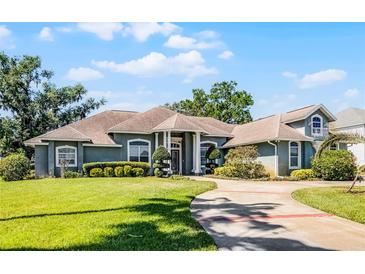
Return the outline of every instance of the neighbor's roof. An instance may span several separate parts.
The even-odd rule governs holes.
[[[337,119],[333,115],[325,106],[321,104],[316,104],[318,105],[311,105],[307,106],[284,113],[282,113],[282,122],[287,123],[293,122],[305,119],[311,115],[313,113],[318,110],[321,110],[327,117],[330,122],[335,120]]]
[[[331,127],[335,129],[339,128],[348,127],[359,125],[364,125],[365,123],[365,109],[351,107],[344,110],[336,114],[337,120],[329,125],[331,126]]]
[[[110,127],[115,125],[136,115],[136,112],[124,111],[120,111],[111,110],[102,112],[66,126],[61,127],[34,138],[30,139],[25,142],[28,145],[33,145],[38,144],[43,142],[41,141],[56,140],[66,140],[85,141],[89,141],[95,144],[115,144],[113,140],[110,138],[106,132]]]
[[[252,144],[269,141],[280,140],[312,141],[312,139],[305,136],[295,129],[283,123],[283,115],[273,115],[265,118],[259,119],[249,123],[241,125],[237,125],[233,130],[232,133],[235,137],[228,141],[223,147],[232,147],[240,145],[245,145]]]

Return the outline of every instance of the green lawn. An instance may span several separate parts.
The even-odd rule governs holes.
[[[15,182],[0,182],[0,250],[7,250],[216,250],[215,244],[211,238],[192,217],[189,208],[191,201],[194,196],[211,189],[215,188],[215,184],[210,182],[149,178],[111,178],[51,179],[35,180]]]
[[[365,224],[365,187],[354,187],[354,193],[345,193],[348,187],[326,187],[324,188],[307,188],[295,191],[292,195],[294,199],[299,201],[310,206],[335,215],[355,221],[360,223]]]

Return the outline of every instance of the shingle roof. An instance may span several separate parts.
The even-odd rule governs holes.
[[[176,113],[152,129],[153,131],[157,131],[157,132],[161,131],[172,130],[178,131],[195,132],[197,131],[202,133],[209,134],[203,128],[193,121],[193,117],[189,117],[185,115],[178,113]]]
[[[353,108],[348,108],[336,114],[336,116],[337,120],[329,125],[331,126],[331,127],[335,129],[340,128],[361,125],[365,124],[365,109],[357,108],[355,108],[351,107]]]
[[[305,136],[296,130],[285,124],[282,120],[282,115],[273,115],[268,117],[261,119],[242,125],[238,125],[233,129],[232,133],[235,137],[228,141],[223,147],[231,147],[239,145],[244,145],[257,143],[264,142],[272,140],[286,140],[309,141],[312,139]]]
[[[113,140],[110,138],[106,132],[108,128],[119,123],[128,119],[136,115],[136,112],[124,111],[120,111],[110,110],[102,112],[66,126],[56,129],[34,138],[27,140],[26,143],[30,145],[40,143],[47,140],[75,140],[90,141],[94,144],[115,144]]]
[[[145,112],[139,113],[130,119],[127,120],[109,128],[107,132],[125,132],[144,133],[148,133],[152,132],[152,129],[170,117],[177,113],[164,107],[155,107]]]
[[[329,121],[334,121],[335,117],[321,104],[316,104],[318,105],[311,105],[307,106],[284,113],[282,113],[282,121],[286,123],[292,122],[304,119],[317,110],[320,109],[326,114]]]

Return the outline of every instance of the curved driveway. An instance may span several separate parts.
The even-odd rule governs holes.
[[[328,183],[282,182],[243,182],[237,181],[194,177],[199,180],[210,180],[217,183],[217,189],[201,194],[194,199],[191,205],[191,210],[194,216],[215,241],[220,250],[365,250],[365,225],[354,222],[328,214],[300,203],[291,198],[291,193],[296,189],[315,186],[321,187],[330,185]]]

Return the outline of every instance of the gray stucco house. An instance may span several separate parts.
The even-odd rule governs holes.
[[[289,175],[292,170],[302,168],[309,168],[311,159],[317,146],[328,135],[328,123],[335,121],[335,117],[322,105],[312,105],[288,112],[259,119],[243,125],[232,125],[207,117],[195,117],[183,115],[162,107],[157,107],[141,113],[125,111],[105,111],[82,120],[46,133],[26,141],[26,145],[35,147],[35,167],[37,176],[60,176],[60,161],[67,158],[69,162],[69,168],[82,171],[82,163],[102,161],[140,161],[152,163],[151,157],[155,149],[160,145],[164,145],[171,153],[171,168],[174,173],[186,174],[201,174],[205,172],[205,153],[210,146],[215,146],[222,151],[222,158],[217,160],[220,165],[225,161],[223,156],[231,148],[242,145],[257,145],[260,155],[259,159],[272,175],[281,176]]]

